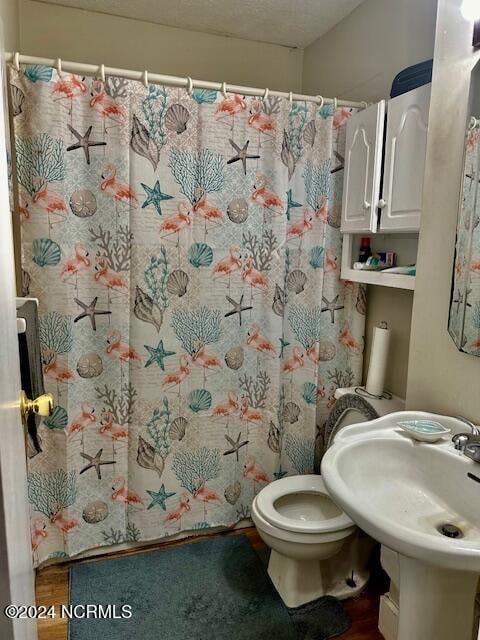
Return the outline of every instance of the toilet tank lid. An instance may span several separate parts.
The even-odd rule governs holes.
[[[403,411],[405,410],[405,399],[392,395],[391,399],[383,398],[379,399],[362,396],[376,411],[380,417],[392,412]],[[357,387],[339,388],[335,391],[335,398],[338,399],[344,395],[349,394],[355,394],[355,389],[359,388],[358,386]]]

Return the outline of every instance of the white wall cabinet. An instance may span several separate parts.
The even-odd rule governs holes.
[[[385,142],[385,154],[381,208],[380,227],[382,231],[400,232],[419,231],[420,221],[425,163],[430,95],[430,83],[390,100],[388,104],[387,126]]]
[[[377,103],[353,115],[347,123],[345,157],[341,232],[374,232],[377,228],[377,211],[381,178],[382,151],[385,115],[385,100]]]
[[[384,100],[355,114],[348,120],[346,134],[345,167],[341,231],[345,233],[410,232],[419,231],[430,96],[430,83],[390,100],[386,105]],[[387,124],[385,139],[383,135],[385,119]],[[382,182],[382,194],[380,199],[380,186]]]
[[[387,101],[381,101],[351,116],[347,124],[341,230],[344,234],[341,278],[409,289],[414,289],[414,277],[352,269],[358,258],[361,235],[370,235],[373,250],[394,250],[397,255],[397,264],[404,266],[415,263],[420,225],[431,84],[428,84]]]

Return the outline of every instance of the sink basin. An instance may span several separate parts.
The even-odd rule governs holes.
[[[466,425],[454,418],[421,412],[399,412],[365,423],[353,425],[340,431],[322,460],[322,477],[333,499],[364,531],[389,548],[399,553],[400,579],[400,603],[399,640],[456,639],[470,638],[473,621],[473,606],[480,565],[480,466],[455,449],[450,437],[466,430]],[[433,419],[452,431],[446,439],[431,443],[419,442],[397,425],[399,421]],[[431,610],[432,620],[425,622]]]
[[[480,510],[474,506],[480,504],[480,484],[466,474],[470,473],[480,478],[480,466],[456,450],[451,443],[435,444],[420,443],[394,427],[374,438],[368,438],[368,430],[364,436],[343,438],[327,452],[322,465],[322,473],[326,486],[335,500],[362,529],[387,546],[407,555],[444,567],[480,573]],[[464,533],[462,538],[446,538],[438,529],[443,523],[453,523]]]

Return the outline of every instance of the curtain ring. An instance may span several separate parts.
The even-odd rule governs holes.
[[[186,90],[187,90],[188,95],[190,95],[192,94],[193,86],[193,81],[191,77],[187,76],[186,80],[187,82]]]
[[[290,104],[290,107],[293,103],[293,93],[291,90],[288,95],[288,99]]]
[[[361,101],[361,105],[362,104],[364,109],[366,109],[368,107],[368,103],[365,101]]]
[[[142,76],[142,81],[145,87],[148,88],[149,84],[148,79],[148,70],[144,70]]]
[[[221,85],[221,91],[223,95],[224,98],[227,98],[227,86],[225,81],[223,81]]]
[[[333,105],[334,111],[336,111],[338,106],[338,102],[336,97],[334,98],[333,99]]]
[[[316,96],[316,97],[319,101],[320,109],[324,106],[324,100],[323,96],[319,95]]]
[[[263,96],[263,99],[265,102],[268,98],[269,94],[269,88],[265,88]]]
[[[103,83],[105,83],[105,67],[103,63],[99,66],[99,72],[100,78]]]
[[[57,58],[56,61],[55,66],[59,77],[61,78],[62,76],[62,65],[61,58]]]
[[[19,62],[20,55],[18,51],[14,53],[13,61],[15,70],[18,71],[20,70],[20,60]]]

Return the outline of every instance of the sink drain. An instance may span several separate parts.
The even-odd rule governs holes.
[[[442,523],[437,526],[437,531],[443,535],[450,538],[463,538],[463,533],[461,529],[455,525],[451,523]]]

